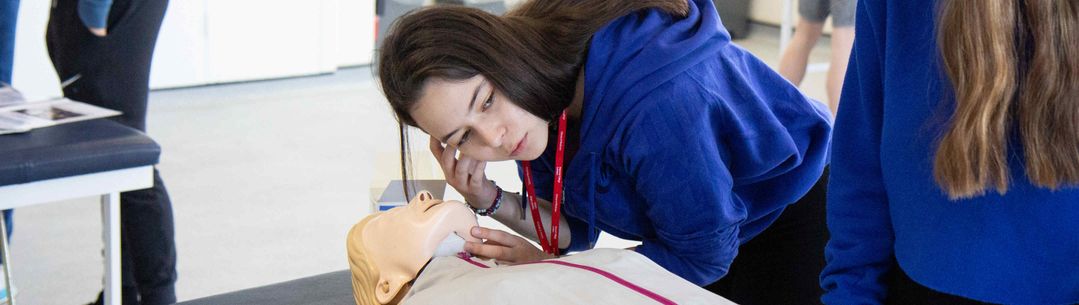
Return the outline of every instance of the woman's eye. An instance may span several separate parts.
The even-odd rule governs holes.
[[[463,133],[461,138],[458,144],[456,145],[459,147],[466,143],[468,141],[471,131],[472,130],[470,130]]]
[[[482,109],[485,110],[492,106],[493,102],[493,95],[492,93],[482,105]]]

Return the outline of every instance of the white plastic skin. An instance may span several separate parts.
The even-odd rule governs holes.
[[[460,253],[465,252],[464,250],[465,240],[459,236],[455,234],[449,234],[438,247],[435,251],[434,256],[437,257],[455,256]]]

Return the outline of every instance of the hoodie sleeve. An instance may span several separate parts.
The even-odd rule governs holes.
[[[887,292],[881,278],[892,267],[894,237],[882,175],[880,157],[883,97],[882,81],[883,9],[879,7],[884,2],[860,1],[857,6],[856,24],[857,28],[853,52],[849,63],[836,124],[832,159],[837,161],[832,165],[828,197],[827,219],[830,238],[825,250],[826,265],[821,276],[821,285],[825,292],[821,300],[826,304],[881,304]]]
[[[79,0],[77,9],[78,15],[85,26],[89,28],[106,28],[110,9],[113,1],[111,0]]]

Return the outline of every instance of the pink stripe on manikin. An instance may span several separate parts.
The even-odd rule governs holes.
[[[467,253],[463,252],[459,252],[457,256],[459,258],[476,266],[483,268],[489,268],[489,266],[484,265],[471,259],[471,256]]]
[[[536,262],[521,264],[523,265],[528,264],[545,263],[556,264],[580,269],[593,272],[609,279],[630,289],[665,305],[675,305],[678,304],[650,290],[636,285],[609,272],[593,267],[560,261],[552,260],[545,260]],[[471,259],[471,256],[465,253],[459,253],[457,257],[476,266],[483,268],[491,268]]]
[[[676,303],[660,295],[645,288],[636,285],[609,272],[596,268],[562,261],[550,260],[534,262],[536,263],[548,263],[555,264],[582,269],[596,273],[654,300],[662,304],[669,305],[675,305]]]

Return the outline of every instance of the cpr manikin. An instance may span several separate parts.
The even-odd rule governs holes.
[[[466,204],[458,201],[444,201],[434,198],[429,192],[423,191],[418,194],[405,206],[370,215],[351,228],[347,238],[348,255],[352,274],[352,283],[357,304],[397,304],[408,289],[408,285],[432,257],[452,255],[463,252],[464,241],[480,241],[469,234],[469,230],[477,224],[476,216]]]
[[[407,205],[367,216],[351,229],[346,239],[355,301],[359,305],[403,304],[466,304],[475,305],[520,304],[524,305],[539,304],[705,304],[716,305],[732,303],[669,272],[639,253],[623,249],[595,249],[557,258],[516,265],[498,265],[493,261],[480,260],[462,252],[464,241],[478,241],[467,232],[477,224],[476,216],[463,202],[435,200],[430,193],[421,192]]]

